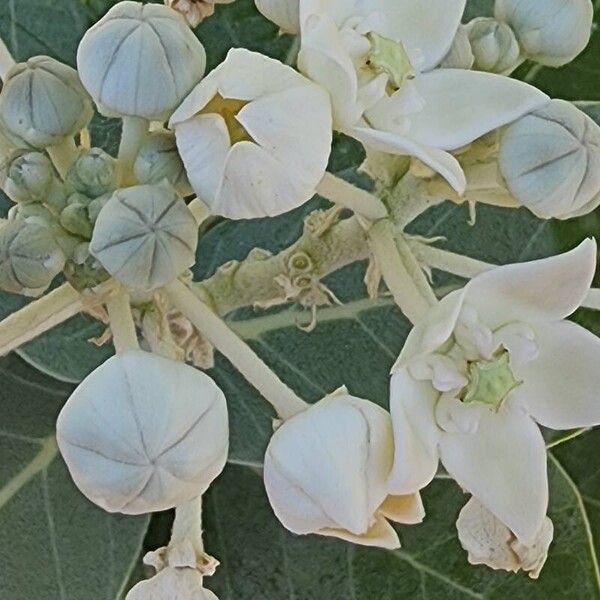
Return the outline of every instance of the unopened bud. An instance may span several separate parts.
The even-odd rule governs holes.
[[[0,288],[6,291],[31,296],[38,295],[44,291],[63,268],[65,263],[65,256],[49,229],[35,223],[23,221],[12,221],[5,224],[0,230]]]
[[[114,356],[90,374],[78,387],[62,409],[57,422],[57,438],[60,449],[76,485],[93,502],[110,512],[138,514],[165,510],[189,501],[203,494],[225,465],[228,449],[228,421],[225,397],[216,384],[204,373],[184,364],[141,351],[130,351]]]
[[[501,138],[499,157],[500,171],[512,196],[539,217],[565,219],[589,213],[600,204],[600,127],[589,117],[570,103],[560,100],[553,100],[548,106],[520,119],[508,127]]]
[[[60,215],[60,223],[68,232],[86,239],[90,239],[92,234],[92,225],[89,216],[87,203],[72,201],[63,210]]]
[[[51,186],[56,177],[54,168],[50,160],[45,154],[38,152],[28,152],[18,151],[10,163],[6,172],[6,177],[3,183],[3,189],[10,199],[16,202],[43,202],[50,191]]]
[[[93,115],[93,106],[90,98],[81,84],[77,72],[69,66],[46,56],[38,56],[16,65],[8,72],[0,97],[0,119],[8,132],[35,148],[40,149],[59,144],[69,137],[76,135],[89,123]]]
[[[543,65],[556,67],[564,65],[571,61],[585,49],[591,37],[593,18],[593,5],[591,0],[495,0],[495,17],[499,20],[507,23],[515,33],[523,53],[530,59]]]
[[[79,156],[71,169],[69,170],[67,180],[76,190],[92,198],[95,198],[115,189],[116,179],[116,160],[101,149],[93,148]]]
[[[469,39],[467,27],[463,25],[460,25],[453,41],[451,48],[440,64],[440,67],[445,68],[466,69],[468,70],[472,68],[475,60]]]
[[[494,73],[508,75],[520,64],[520,48],[514,33],[508,25],[491,18],[477,18],[470,22],[467,27],[469,39],[474,57],[474,69]]]
[[[129,288],[147,290],[159,288],[174,280],[195,262],[195,252],[197,244],[197,222],[181,197],[166,181],[159,185],[143,185],[117,190],[100,212],[95,224],[90,250],[109,273]]]

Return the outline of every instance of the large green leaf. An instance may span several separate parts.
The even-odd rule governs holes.
[[[118,600],[137,561],[148,518],[110,515],[91,504],[74,486],[58,451],[54,435],[55,418],[71,390],[70,386],[58,383],[39,373],[16,357],[8,357],[0,361],[0,487],[0,597],[7,600],[31,600],[35,598],[54,600]]]

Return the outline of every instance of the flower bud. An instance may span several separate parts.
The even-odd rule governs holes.
[[[591,0],[495,0],[495,18],[507,23],[513,30],[521,47],[521,51],[530,59],[543,65],[555,67],[564,65],[571,61],[584,50],[590,39],[593,20],[593,6]]]
[[[600,204],[600,128],[591,118],[568,102],[554,99],[547,107],[520,119],[508,127],[501,138],[499,157],[500,171],[512,196],[539,217],[565,219],[589,213]]]
[[[16,151],[6,171],[6,176],[2,185],[4,192],[15,202],[40,202],[44,201],[56,176],[54,168],[50,160],[45,154],[38,152],[30,152]]]
[[[267,449],[264,466],[264,477],[267,494],[276,516],[288,530],[298,534],[316,534],[338,537],[358,544],[394,548],[399,546],[398,535],[385,517],[404,523],[418,523],[424,517],[419,495],[388,497],[387,483],[394,457],[394,448],[391,419],[388,413],[373,403],[353,397],[344,392],[326,398],[285,422],[274,434]]]
[[[493,73],[509,75],[520,63],[520,47],[512,30],[506,23],[502,23],[492,18],[477,18],[470,22],[467,27],[468,35],[474,57],[474,69]]]
[[[278,25],[283,32],[295,34],[300,31],[299,0],[255,0],[256,6],[261,13],[268,19]]]
[[[468,35],[468,30],[466,26],[460,24],[450,49],[440,64],[440,68],[470,69],[473,67],[474,57]]]
[[[116,185],[116,160],[101,149],[94,148],[80,155],[68,173],[67,180],[77,191],[90,197],[95,198],[115,189]]]
[[[88,205],[88,216],[92,225],[97,221],[98,216],[102,209],[108,202],[112,196],[112,194],[105,194],[93,199]]]
[[[167,181],[157,185],[142,185],[116,191],[100,212],[96,221],[90,247],[90,251],[110,274],[129,288],[149,290],[161,287],[175,279],[194,263],[197,243],[197,223],[184,201]]]
[[[203,587],[203,577],[197,570],[189,568],[166,567],[151,579],[139,583],[126,595],[126,600],[218,600],[217,596],[211,591]]]
[[[228,448],[228,421],[225,397],[219,388],[207,375],[184,364],[137,350],[115,355],[90,374],[78,387],[62,409],[57,422],[57,438],[60,450],[77,486],[90,500],[110,512],[137,514],[165,510],[189,501],[204,493],[225,465]]]
[[[165,121],[205,73],[206,58],[203,46],[190,29],[182,15],[166,6],[126,1],[117,4],[84,35],[78,50],[77,61],[82,82],[95,101],[101,112],[107,116],[130,116],[159,121]]]
[[[235,0],[164,0],[164,3],[168,6],[182,14],[190,26],[194,28],[200,24],[204,19],[214,14],[215,10],[215,4],[229,4]]]
[[[134,166],[134,173],[138,181],[143,184],[157,184],[166,179],[183,196],[187,196],[193,193],[184,168],[183,162],[178,152],[174,134],[167,131],[157,131],[148,135],[140,150]]]
[[[8,73],[0,97],[0,119],[8,132],[35,148],[40,149],[60,144],[67,138],[75,135],[88,125],[93,115],[93,106],[91,100],[83,87],[75,70],[66,65],[46,56],[40,56],[29,59],[26,63],[16,64]]]
[[[87,203],[72,201],[64,208],[60,215],[60,224],[70,233],[86,239],[90,239],[92,232],[92,225],[89,216]]]
[[[65,256],[51,232],[45,227],[36,223],[21,221],[10,221],[0,228],[0,289],[10,292],[31,296],[39,295],[49,286],[54,278],[63,269],[65,262]]]

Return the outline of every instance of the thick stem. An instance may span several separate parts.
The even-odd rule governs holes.
[[[204,552],[204,546],[202,536],[202,496],[198,497],[182,505],[176,507],[175,516],[171,537],[169,545],[173,546],[186,541],[191,541],[197,554],[200,555]]]
[[[108,312],[110,325],[113,337],[113,343],[117,353],[122,353],[128,350],[134,350],[139,349],[139,344],[135,325],[132,314],[129,295],[125,289],[121,289],[109,298],[106,303],[106,307]]]
[[[65,139],[61,144],[47,148],[47,152],[62,179],[64,180],[69,170],[79,156],[79,151],[73,137]]]
[[[123,187],[131,185],[135,185],[136,181],[133,172],[133,167],[142,144],[149,130],[150,124],[148,120],[137,117],[126,116],[122,118],[122,129],[121,138],[118,155],[118,186]]]
[[[371,247],[380,270],[387,286],[393,296],[395,301],[407,318],[413,323],[419,322],[432,305],[429,299],[422,294],[402,259],[396,242],[394,228],[390,220],[385,219],[374,224],[368,232]]]
[[[395,241],[401,259],[417,289],[430,306],[434,306],[438,301],[430,283],[425,274],[420,264],[412,250],[404,234],[396,231]]]
[[[197,198],[194,198],[188,205],[188,209],[191,211],[199,226],[211,215],[210,210],[204,202]]]
[[[356,213],[371,220],[376,220],[388,217],[387,209],[381,200],[375,196],[327,172],[322,180],[318,185],[316,190],[319,195],[338,205],[349,209]]]
[[[409,239],[409,243],[418,260],[422,263],[432,268],[456,275],[463,278],[470,279],[480,274],[497,266],[489,263],[437,248],[425,243]]]
[[[254,351],[233,332],[221,319],[184,284],[178,280],[165,287],[166,292],[175,308],[190,320],[206,337],[240,372],[272,405],[282,419],[287,419],[304,410],[308,405],[302,400],[256,355]]]
[[[10,70],[16,63],[12,55],[5,44],[1,38],[0,41],[0,80],[5,81],[7,75]]]

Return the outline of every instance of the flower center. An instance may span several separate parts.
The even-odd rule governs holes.
[[[460,399],[466,404],[480,404],[485,405],[497,412],[510,392],[522,383],[514,375],[510,367],[509,354],[505,349],[496,353],[491,360],[479,360],[468,363],[468,376],[469,382],[460,395]]]
[[[241,100],[224,98],[218,93],[200,112],[202,114],[212,114],[217,113],[224,119],[230,138],[232,145],[242,141],[253,141],[252,138],[236,117],[239,112],[249,102]]]
[[[391,40],[372,32],[367,35],[367,37],[371,43],[371,49],[367,57],[367,65],[377,73],[384,73],[388,75],[390,86],[396,90],[401,88],[406,81],[415,77],[415,72],[411,63],[408,55],[402,43]]]

